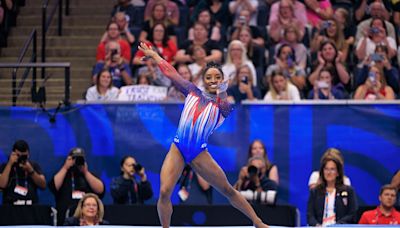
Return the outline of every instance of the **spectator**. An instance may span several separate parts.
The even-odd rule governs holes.
[[[230,85],[236,83],[235,76],[237,74],[237,70],[243,65],[247,65],[249,68],[251,72],[251,76],[253,77],[251,81],[253,86],[257,86],[257,76],[255,68],[253,64],[248,58],[246,54],[246,50],[243,43],[241,41],[237,40],[232,40],[234,41],[231,41],[228,47],[227,55],[226,60],[222,67],[224,74],[228,78]]]
[[[135,37],[134,36],[130,31],[129,27],[129,23],[127,20],[126,14],[123,12],[117,12],[113,18],[112,19],[113,22],[117,22],[116,23],[118,26],[119,31],[121,38],[127,41],[131,46],[133,45],[135,41]],[[106,31],[103,35],[100,42],[106,42],[108,37],[108,32]]]
[[[393,177],[391,181],[391,185],[394,187],[395,187],[397,194],[397,206],[400,206],[400,196],[399,192],[400,194],[399,188],[400,190],[400,170],[398,170]]]
[[[387,86],[385,77],[384,76],[383,70],[375,66],[369,67],[368,76],[364,83],[357,88],[355,92],[354,99],[371,100],[391,100],[395,99],[395,95],[393,89],[389,86]]]
[[[140,35],[139,40],[143,42],[149,41],[149,36],[152,32],[153,28],[156,24],[163,24],[166,29],[166,34],[170,40],[171,39],[175,44],[177,44],[177,40],[175,32],[175,27],[173,23],[168,19],[167,14],[167,9],[165,5],[161,3],[156,3],[152,8],[152,13],[150,17],[144,21]]]
[[[361,62],[367,57],[375,51],[377,45],[382,44],[388,47],[388,58],[390,59],[397,55],[397,45],[395,39],[387,35],[387,31],[386,26],[383,20],[376,18],[371,20],[371,23],[369,27],[365,29],[363,33],[364,37],[360,39],[357,45],[356,50],[356,54],[359,61]]]
[[[106,69],[110,72],[113,81],[113,85],[119,88],[123,86],[132,84],[132,75],[131,70],[129,66],[123,59],[121,55],[121,49],[118,42],[110,41],[105,47],[105,51],[106,53],[105,58],[105,62],[99,62],[95,65],[93,70],[92,75],[93,84],[96,84],[97,76],[102,69]]]
[[[348,10],[343,8],[340,8],[336,9],[334,14],[334,18],[338,23],[338,24],[342,26],[342,28],[346,41],[349,45],[353,45],[355,41],[356,26],[353,22],[350,17],[350,14]]]
[[[313,71],[308,79],[312,86],[315,82],[322,68],[327,67],[333,67],[333,86],[336,86],[338,88],[342,87],[348,90],[350,89],[350,76],[346,68],[341,61],[341,53],[337,50],[336,46],[333,42],[328,40],[322,43],[319,50],[318,55],[317,53],[318,59],[317,64]]]
[[[86,226],[103,225],[107,225],[110,223],[103,219],[104,213],[104,205],[96,194],[87,193],[80,199],[77,206],[73,216],[66,219],[63,225],[66,226]]]
[[[86,161],[84,149],[80,148],[72,148],[70,151],[65,162],[59,171],[54,176],[49,184],[50,191],[54,194],[55,198],[57,212],[57,221],[58,225],[62,225],[66,216],[68,211],[74,208],[80,202],[85,199],[84,195],[87,193],[96,193],[101,199],[104,195],[105,190],[104,185],[100,179],[90,172]],[[82,209],[82,205],[78,205],[78,210]]]
[[[294,15],[297,21],[301,21],[299,22],[304,26],[309,23],[307,18],[305,5],[301,2],[297,0],[291,0],[291,3],[287,4],[287,1],[285,6],[292,6],[293,8]],[[292,11],[292,8],[286,8],[281,6],[281,3],[284,7],[285,5],[282,1],[276,1],[276,2],[272,4],[270,12],[269,21],[270,26],[272,22],[272,21],[276,21],[280,20],[281,16],[281,13],[286,15],[291,13],[288,10]]]
[[[334,224],[349,224],[354,223],[354,219],[358,208],[356,195],[352,187],[345,185],[343,182],[344,175],[342,162],[336,157],[330,157],[323,160],[319,171],[321,179],[321,182],[313,189],[311,189],[308,201],[307,218],[307,224],[310,226],[326,226]]]
[[[169,88],[167,96],[168,96],[168,100],[175,101],[183,101],[185,100],[185,96],[179,91],[179,89],[174,85]],[[177,71],[182,78],[186,80],[191,82],[193,78],[192,74],[187,64],[178,64],[176,67]]]
[[[251,60],[255,68],[259,67],[263,69],[265,64],[264,55],[265,49],[264,51],[263,45],[259,45],[259,39],[254,37],[251,28],[247,26],[243,26],[239,28],[233,33],[233,34],[232,38],[236,39],[242,42],[245,46],[248,59]],[[260,37],[262,41],[261,43],[264,43],[264,38]],[[237,34],[237,38],[236,38],[236,34]]]
[[[383,224],[396,225],[400,224],[400,213],[396,210],[394,206],[396,202],[396,188],[393,186],[388,184],[383,186],[382,185],[379,196],[380,205],[376,209],[367,211],[363,213],[358,223],[359,224],[366,224],[370,225]]]
[[[179,24],[179,17],[180,19],[178,6],[175,2],[168,0],[149,0],[147,3],[144,14],[144,18],[145,20],[149,20],[153,17],[152,12],[154,13],[155,5],[160,4],[164,5],[165,9],[165,13],[166,19],[171,22],[172,25],[178,26]]]
[[[201,176],[194,172],[190,165],[187,164],[183,170],[182,175],[178,181],[179,187],[178,195],[180,200],[180,204],[185,205],[211,205],[213,197],[213,189],[209,183],[204,180]]]
[[[113,86],[112,81],[112,77],[110,73],[107,69],[104,69],[97,75],[96,80],[96,84],[88,89],[86,93],[86,100],[89,101],[107,101],[116,100],[118,97],[119,93],[119,89]]]
[[[276,9],[278,12],[276,18],[271,18],[270,21],[268,33],[273,41],[277,43],[281,41],[282,39],[283,32],[286,27],[290,25],[293,25],[297,27],[299,31],[299,36],[300,34],[299,40],[302,40],[305,30],[305,25],[303,21],[296,17],[295,10],[295,6],[292,0],[283,0],[278,3],[274,3],[279,5]]]
[[[233,80],[237,80],[236,81],[233,86],[229,87],[227,91],[228,95],[228,100],[233,103],[239,104],[244,100],[252,100],[261,99],[261,94],[258,88],[254,86],[252,81],[254,77],[252,75],[251,68],[247,65],[243,65],[237,69],[236,74],[236,75]]]
[[[134,6],[130,3],[130,0],[118,0],[117,4],[114,6],[112,11],[111,16],[113,17],[119,12],[124,12],[127,17],[126,19],[128,24],[130,28],[131,26],[132,28],[135,17],[135,10]]]
[[[121,175],[113,178],[111,184],[110,189],[114,204],[143,204],[145,200],[150,199],[153,195],[153,191],[151,185],[147,178],[144,167],[135,161],[137,160],[131,156],[126,156],[122,158],[120,163]]]
[[[264,46],[265,45],[265,41],[263,36],[258,26],[250,25],[250,19],[251,19],[250,15],[250,11],[246,9],[242,9],[244,10],[241,10],[239,15],[234,22],[234,25],[228,29],[231,36],[229,40],[230,41],[239,39],[239,34],[242,30],[246,29],[249,30],[252,36],[252,40],[251,38],[252,43],[256,44],[260,46]]]
[[[193,61],[190,51],[190,47],[193,45],[199,45],[204,47],[206,51],[207,56],[205,58],[206,62],[212,62],[210,61],[220,62],[222,57],[222,53],[217,42],[211,40],[207,37],[208,33],[207,28],[203,24],[196,22],[193,26],[194,35],[194,39],[185,41],[180,48],[177,53],[175,59],[177,62],[184,63],[188,63],[186,62],[192,63]]]
[[[278,71],[273,71],[270,77],[270,88],[268,92],[265,96],[264,99],[265,101],[282,100],[288,100],[299,101],[300,99],[300,94],[296,86],[295,86],[288,81],[287,77],[284,76],[282,72]]]
[[[39,164],[29,159],[30,155],[30,149],[28,143],[23,140],[17,140],[14,144],[7,163],[0,164],[0,190],[2,190],[3,196],[3,204],[18,205],[30,205],[38,203],[38,196],[37,189],[39,188],[43,190],[46,186],[46,181]]]
[[[126,63],[129,63],[131,58],[131,48],[129,44],[126,40],[122,39],[120,35],[119,28],[118,24],[115,22],[110,22],[107,26],[107,38],[97,46],[96,61],[99,62],[105,62],[106,60],[107,55],[106,51],[106,47],[108,43],[113,41],[118,43],[120,47],[120,56],[122,56],[122,60]]]
[[[200,11],[205,8],[210,10],[212,18],[215,20],[217,26],[219,26],[222,30],[221,32],[229,26],[232,22],[231,23],[232,19],[229,9],[229,0],[200,0],[198,4],[195,7],[192,13],[191,20],[193,22],[195,22],[195,20]]]
[[[141,76],[145,76],[149,85],[162,86],[167,87],[171,86],[171,81],[158,67],[155,61],[154,60],[149,58],[145,58],[145,62],[144,60],[145,65],[139,68],[138,71],[138,75]],[[138,78],[138,85],[140,81]],[[141,78],[142,80],[145,78]],[[147,83],[142,83],[145,84]]]
[[[342,165],[344,168],[344,160],[343,156],[339,150],[335,148],[328,148],[321,157],[320,162],[320,164],[323,164],[325,160],[331,158],[329,157],[333,157],[339,161]],[[322,179],[320,176],[320,175],[319,171],[313,171],[311,175],[310,176],[308,184],[310,190],[315,188],[318,185],[322,183]],[[348,186],[351,186],[351,182],[349,178],[345,175],[343,175],[343,183]]]
[[[216,27],[215,21],[212,18],[209,9],[205,8],[200,11],[197,18],[196,17],[196,22],[198,22],[202,24],[207,28],[208,32],[208,38],[217,42],[221,40],[221,36],[220,29],[217,25]],[[193,27],[191,27],[188,32],[188,38],[189,40],[193,40],[194,38],[194,31]]]
[[[277,53],[279,49],[280,49],[282,45],[286,44],[288,45],[294,50],[295,56],[296,65],[302,69],[305,70],[307,65],[308,51],[304,44],[300,42],[300,35],[301,35],[298,28],[294,25],[288,25],[283,31],[283,37],[282,42],[276,45],[274,49],[274,53]]]
[[[354,5],[355,13],[355,19],[357,23],[363,20],[368,19],[368,17],[379,17],[388,21],[390,17],[389,8],[390,1],[374,0],[357,0]]]
[[[171,64],[173,64],[175,60],[175,56],[177,52],[177,47],[174,41],[168,37],[166,29],[168,29],[162,23],[158,23],[153,26],[150,33],[149,37],[149,41],[145,43],[150,46],[154,46],[157,51],[165,60]],[[144,53],[140,50],[138,50],[133,60],[133,64],[136,65],[144,65],[143,56],[144,58]]]
[[[370,55],[363,61],[363,65],[361,67],[357,67],[357,70],[355,76],[354,83],[356,88],[363,83],[364,83],[368,76],[368,66],[373,65],[383,70],[383,75],[387,83],[394,91],[394,93],[399,93],[399,70],[396,66],[392,65],[388,57],[388,50],[387,46],[383,45],[377,45],[374,53]]]
[[[151,85],[151,80],[147,74],[145,73],[140,74],[138,75],[137,84],[140,85]]]
[[[204,47],[200,45],[192,45],[189,49],[189,53],[191,54],[191,58],[192,58],[194,62],[188,65],[188,67],[190,71],[193,76],[192,81],[200,90],[204,91],[204,85],[202,77],[203,71],[206,67],[207,61],[206,59],[207,55],[206,51]]]
[[[332,84],[332,69],[327,67],[325,67],[320,71],[319,76],[314,84],[314,88],[310,91],[308,95],[308,99],[320,100],[346,99],[345,98],[345,96],[342,90],[335,88]]]
[[[249,24],[255,26],[257,25],[257,19],[258,9],[257,11],[258,5],[258,0],[232,0],[229,4],[229,8],[230,12],[233,16],[234,17],[234,21],[236,21],[240,14],[240,10],[241,11],[244,9],[248,10],[250,12],[251,18]]]
[[[333,16],[333,10],[331,5],[330,0],[304,0],[304,2],[307,8],[307,13],[308,23],[313,27],[317,27],[319,26],[321,21],[331,19]]]
[[[299,90],[304,90],[306,83],[305,75],[306,76],[304,69],[297,65],[296,55],[293,48],[287,44],[282,44],[279,48],[275,60],[275,64],[269,66],[266,71],[267,83],[273,71],[281,71],[285,77],[287,77],[291,83],[295,85]]]

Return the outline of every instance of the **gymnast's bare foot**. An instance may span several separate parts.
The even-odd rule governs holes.
[[[266,224],[265,224],[261,221],[259,222],[254,224],[255,227],[258,228],[268,228],[270,227]]]

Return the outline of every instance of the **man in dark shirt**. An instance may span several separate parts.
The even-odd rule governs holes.
[[[85,154],[83,148],[72,148],[63,166],[54,176],[49,184],[49,188],[55,197],[57,213],[57,224],[62,225],[66,216],[67,209],[73,210],[85,193],[96,193],[101,199],[104,195],[105,190],[103,182],[89,171],[88,166],[85,160]],[[70,211],[69,214],[73,214]]]
[[[23,140],[19,140],[14,143],[8,162],[1,165],[0,168],[0,189],[3,190],[3,204],[28,205],[37,204],[38,202],[37,188],[45,189],[46,185],[45,177],[42,173],[40,166],[36,163],[29,160],[29,154],[30,152],[28,143]]]

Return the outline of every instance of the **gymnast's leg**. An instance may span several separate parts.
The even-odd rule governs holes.
[[[170,222],[173,209],[172,210],[172,205],[170,197],[175,186],[178,180],[182,173],[185,163],[183,157],[174,143],[172,143],[169,151],[164,161],[161,169],[160,178],[160,190],[159,199],[157,203],[157,208],[160,221],[163,228],[167,228],[170,226]]]
[[[231,186],[227,179],[225,174],[218,164],[214,160],[208,152],[209,151],[204,151],[194,159],[191,164],[193,169],[209,183],[221,193],[226,197],[227,197],[232,205],[246,215],[253,223],[257,228],[263,228],[268,227],[257,215],[254,210],[251,206],[242,195]]]

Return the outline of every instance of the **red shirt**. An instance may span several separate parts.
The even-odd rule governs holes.
[[[400,213],[393,208],[388,216],[385,216],[381,211],[379,205],[376,209],[367,211],[363,213],[361,219],[359,220],[359,224],[400,224]]]
[[[127,63],[129,63],[131,59],[131,48],[129,44],[126,40],[120,39],[119,38],[118,42],[120,46],[121,54],[121,56],[125,59]],[[106,41],[100,43],[97,48],[96,59],[96,61],[104,61],[106,53],[105,52]]]
[[[146,44],[151,46],[154,45],[156,46],[161,56],[169,63],[173,62],[175,56],[177,52],[177,47],[175,43],[170,39],[167,41],[167,45],[165,48],[162,44],[162,43],[153,44],[148,42],[146,42]],[[144,56],[144,53],[140,50],[139,49],[136,53],[135,57],[136,57],[140,58]]]

